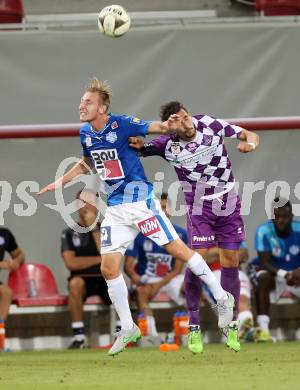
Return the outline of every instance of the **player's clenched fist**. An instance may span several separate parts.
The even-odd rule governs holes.
[[[129,137],[128,140],[129,142],[129,146],[138,150],[140,150],[144,145],[144,141],[141,139],[137,137]]]
[[[291,286],[300,286],[300,269],[296,269],[290,272],[289,273],[287,277],[287,284]]]
[[[173,129],[174,131],[182,127],[181,121],[179,115],[175,114],[171,114],[173,115],[170,115],[167,121],[167,122],[169,129]]]
[[[242,153],[247,153],[251,152],[255,150],[256,146],[255,144],[250,142],[240,141],[237,146],[238,150]]]

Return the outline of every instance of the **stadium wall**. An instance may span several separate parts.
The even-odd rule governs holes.
[[[114,40],[106,38],[95,31],[25,31],[1,32],[0,37],[0,85],[1,95],[0,116],[2,124],[69,123],[78,121],[77,108],[81,94],[90,77],[95,76],[111,81],[115,96],[112,107],[112,112],[133,114],[148,119],[157,119],[160,104],[172,99],[182,100],[193,113],[206,113],[222,117],[286,116],[298,114],[300,82],[298,75],[300,29],[298,24],[291,22],[279,23],[268,23],[236,24],[224,23],[158,28],[135,28],[123,38]],[[41,187],[53,179],[58,166],[65,157],[80,155],[80,145],[77,138],[1,140],[1,180],[9,182],[12,189],[12,196],[8,210],[4,214],[4,222],[14,233],[28,260],[46,263],[54,270],[61,290],[65,292],[67,272],[60,257],[60,233],[65,225],[59,214],[46,207],[46,203],[55,203],[54,198],[51,194],[37,200],[35,215],[21,217],[17,215],[21,202],[16,193],[19,184],[25,180],[38,182]],[[248,243],[252,253],[253,237],[256,226],[267,218],[265,210],[266,189],[274,181],[285,181],[291,190],[291,201],[297,205],[300,201],[294,193],[295,186],[299,181],[297,171],[300,134],[296,129],[287,131],[261,132],[261,147],[254,155],[240,155],[236,150],[235,140],[227,142],[237,179],[242,190],[245,182],[264,182],[264,188],[253,195],[251,215],[245,217],[248,234]],[[150,178],[154,180],[156,171],[164,171],[165,178],[164,189],[177,179],[172,168],[156,158],[149,158],[143,162]],[[66,203],[71,201],[80,184],[66,190]],[[184,225],[184,217],[178,217],[173,220]],[[299,205],[295,214],[300,216]]]

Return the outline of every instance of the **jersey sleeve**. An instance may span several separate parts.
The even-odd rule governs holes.
[[[82,155],[85,157],[90,157],[90,154],[87,148],[87,144],[88,145],[90,141],[90,137],[82,128],[80,131],[80,138],[82,149]]]
[[[173,225],[173,226],[179,237],[186,245],[188,245],[188,241],[187,230],[180,226],[176,224]]]
[[[187,246],[188,244],[188,240],[187,231],[185,230],[183,230],[182,235],[182,240]]]
[[[207,115],[202,115],[204,116],[195,116],[197,120],[212,130],[217,135],[221,137],[235,138],[239,138],[240,135],[243,130],[241,127],[234,125],[230,124],[224,120],[222,119],[211,117]]]
[[[71,235],[69,234],[68,230],[64,230],[62,233],[61,238],[61,253],[65,251],[74,251],[74,247],[72,241]]]
[[[11,230],[7,230],[7,244],[5,250],[10,253],[17,249],[18,247],[18,245],[16,241],[14,236],[13,235],[10,231]]]
[[[161,136],[149,142],[144,144],[143,148],[140,149],[140,152],[143,157],[158,155],[164,158],[165,158],[165,153],[167,142],[168,142],[170,138],[166,136]]]
[[[257,228],[255,238],[255,248],[257,252],[269,252],[271,251],[271,247],[270,242],[268,238],[266,230],[264,227],[265,226],[261,226]]]
[[[145,137],[147,135],[149,126],[151,122],[140,119],[136,117],[129,116],[125,116],[123,119],[123,124],[126,128],[127,133],[128,137],[133,136],[141,136]]]

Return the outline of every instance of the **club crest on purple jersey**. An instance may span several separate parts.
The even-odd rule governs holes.
[[[195,153],[195,152],[200,145],[198,143],[194,142],[189,142],[191,143],[188,143],[185,147],[186,150],[191,153]]]
[[[178,142],[175,142],[171,143],[171,144],[169,148],[169,152],[176,156],[178,156],[181,152],[183,149],[179,143]]]
[[[202,144],[202,145],[209,146],[211,145],[213,140],[213,136],[212,135],[204,134],[203,133]]]

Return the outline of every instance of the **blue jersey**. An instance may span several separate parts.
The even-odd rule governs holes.
[[[96,170],[102,180],[106,183],[107,199],[108,206],[139,201],[148,200],[153,197],[153,186],[147,179],[138,155],[138,151],[129,147],[128,141],[128,137],[133,136],[144,136],[148,133],[148,128],[151,122],[141,120],[137,118],[129,116],[109,114],[109,118],[102,131],[94,131],[90,123],[85,123],[80,130],[80,137],[83,150],[83,155],[92,159]]]
[[[138,260],[138,264],[137,271],[140,276],[145,274],[150,277],[163,277],[173,269],[175,261],[173,257],[163,248],[154,243],[152,240],[146,237],[141,233],[139,233],[134,242],[126,252],[125,255],[132,256]],[[187,233],[185,229],[179,226],[174,224],[174,227],[180,238],[187,244]]]
[[[300,267],[300,221],[292,221],[292,230],[289,236],[285,238],[279,237],[276,232],[274,225],[272,221],[269,221],[257,227],[255,241],[255,247],[258,252],[272,252],[272,264],[275,268],[290,271]]]

